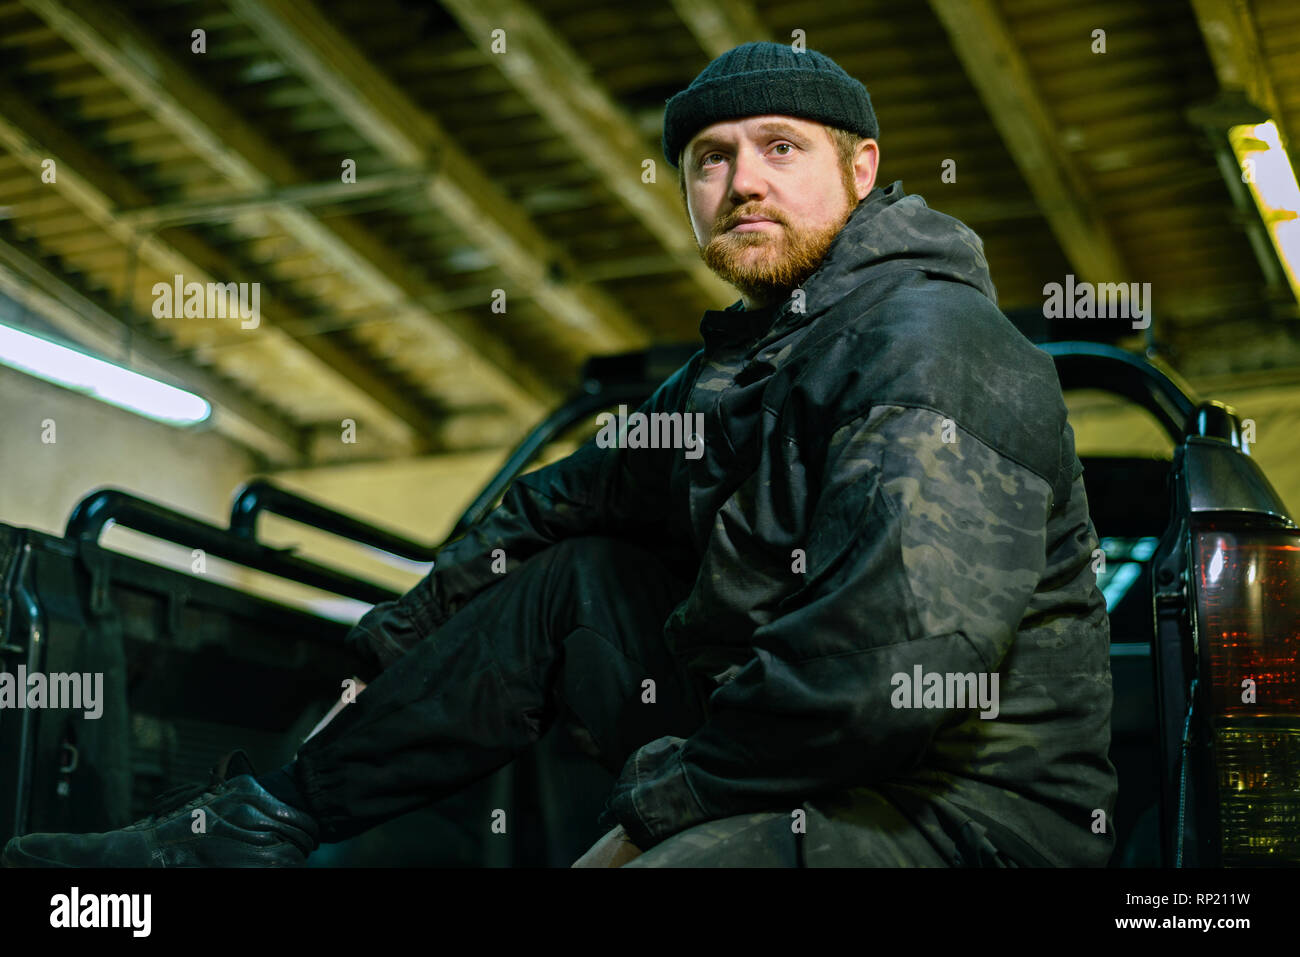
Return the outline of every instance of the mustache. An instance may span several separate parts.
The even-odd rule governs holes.
[[[742,219],[754,217],[768,219],[779,225],[786,226],[784,219],[778,213],[758,209],[736,210],[720,222],[714,234],[720,234],[730,230],[739,224]]]

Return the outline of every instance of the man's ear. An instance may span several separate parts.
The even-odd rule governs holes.
[[[855,150],[854,163],[856,194],[860,201],[870,194],[876,182],[879,163],[879,145],[875,139],[868,138],[861,141]]]

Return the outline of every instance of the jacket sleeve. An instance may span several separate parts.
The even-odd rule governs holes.
[[[344,640],[367,666],[361,676],[368,680],[428,635],[485,588],[537,553],[562,539],[591,534],[649,538],[663,544],[670,507],[669,482],[673,456],[682,454],[681,450],[601,448],[594,437],[569,456],[516,479],[493,511],[463,536],[438,550],[432,571],[402,598],[376,605],[353,628]],[[694,358],[663,382],[638,410],[645,413],[684,411],[684,401],[696,363]]]
[[[792,574],[802,578],[751,636],[753,656],[708,702],[708,719],[690,738],[663,737],[631,755],[606,804],[603,825],[620,823],[643,851],[684,828],[709,820],[757,810],[796,809],[807,795],[841,786],[868,784],[917,766],[940,727],[970,718],[969,710],[911,706],[901,698],[901,677],[911,686],[916,665],[925,673],[984,673],[988,684],[1006,656],[1043,569],[1045,527],[1050,508],[1050,484],[928,409],[880,406],[835,430],[827,447],[805,545],[806,571],[792,561]]]

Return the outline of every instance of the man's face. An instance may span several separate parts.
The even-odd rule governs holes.
[[[768,115],[716,123],[698,132],[687,145],[681,159],[692,228],[705,263],[742,293],[747,309],[776,303],[813,274],[853,210],[874,186],[879,151],[874,139],[860,142],[850,169],[840,162],[825,125],[787,116]]]

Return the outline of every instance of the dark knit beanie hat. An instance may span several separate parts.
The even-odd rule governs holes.
[[[748,42],[715,58],[685,89],[668,100],[664,119],[663,150],[668,163],[676,169],[680,152],[696,133],[713,123],[725,120],[773,114],[797,117],[852,131],[866,138],[878,138],[878,125],[867,89],[826,55],[811,50],[795,51],[790,45],[771,42]]]

